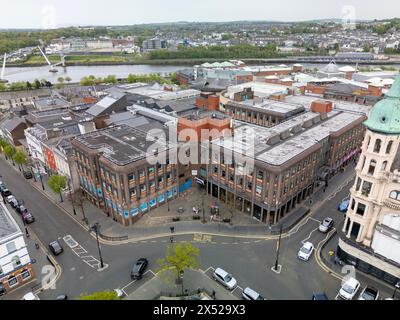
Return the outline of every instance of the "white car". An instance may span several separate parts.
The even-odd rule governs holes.
[[[35,294],[31,292],[30,292],[26,294],[25,294],[22,299],[23,300],[40,300],[38,296]]]
[[[353,278],[349,278],[342,286],[339,292],[339,296],[341,299],[348,300],[352,300],[358,291],[360,287],[360,285],[359,281]]]
[[[332,229],[334,222],[332,218],[325,218],[321,223],[318,229],[320,232],[325,233],[329,232]]]
[[[230,290],[232,290],[237,286],[237,282],[236,279],[233,278],[233,276],[224,270],[220,268],[218,268],[214,271],[213,276],[213,278],[217,281],[224,285],[224,286]]]
[[[305,242],[301,248],[298,253],[298,257],[299,259],[304,261],[308,261],[312,254],[314,250],[314,247],[312,243],[310,242]]]

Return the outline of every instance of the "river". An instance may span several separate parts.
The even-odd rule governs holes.
[[[57,83],[57,78],[69,76],[72,80],[72,82],[79,82],[84,76],[93,75],[97,77],[105,77],[109,75],[114,75],[118,78],[126,78],[129,73],[136,74],[142,74],[157,73],[164,74],[174,72],[181,69],[188,68],[188,66],[168,65],[109,65],[107,66],[69,66],[66,68],[58,67],[58,73],[49,73],[49,66],[35,67],[6,67],[5,74],[5,79],[10,82],[23,81],[28,81],[32,82],[36,79],[40,80],[45,79],[53,83]],[[311,69],[324,67],[324,64],[317,64],[303,63],[304,67]],[[270,65],[279,65],[279,63],[271,63]],[[393,65],[393,67],[399,68],[399,65]],[[379,66],[370,66],[374,68]]]
[[[129,73],[136,74],[144,74],[157,73],[164,74],[173,72],[185,68],[184,66],[156,65],[111,65],[109,66],[68,66],[67,68],[57,67],[58,71],[57,73],[49,73],[49,66],[35,67],[6,67],[4,78],[10,82],[25,81],[33,82],[36,78],[40,80],[45,79],[53,83],[57,83],[57,78],[69,76],[72,80],[72,82],[79,82],[84,76],[93,75],[97,77],[105,77],[109,75],[114,75],[118,78],[126,78]]]

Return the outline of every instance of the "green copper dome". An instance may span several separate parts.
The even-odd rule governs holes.
[[[372,131],[387,134],[400,134],[400,75],[398,75],[394,83],[389,91],[385,96],[385,99],[377,103],[372,109],[369,116],[368,120],[364,122],[364,125]]]

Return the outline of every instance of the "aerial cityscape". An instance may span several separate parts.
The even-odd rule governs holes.
[[[400,5],[392,1],[336,1],[330,6],[310,1],[281,0],[280,4],[270,1],[208,1],[186,1],[183,9],[180,2],[114,0],[113,5],[102,0],[90,5],[76,2],[19,0],[2,6],[7,14],[0,23],[0,254],[0,303],[14,300],[153,300],[152,315],[186,317],[215,312],[185,307],[184,301],[197,300],[200,307],[206,299],[225,307],[220,315],[246,315],[247,300],[400,300],[400,19],[392,16],[400,11]]]

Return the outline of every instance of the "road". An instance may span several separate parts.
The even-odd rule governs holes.
[[[337,205],[348,193],[350,183],[332,199],[323,203],[313,214],[311,218],[307,220],[289,236],[282,239],[280,258],[279,262],[282,266],[281,274],[275,274],[270,270],[275,261],[276,240],[239,239],[231,237],[205,236],[197,234],[190,236],[175,236],[174,241],[192,241],[200,250],[199,267],[203,270],[220,267],[232,273],[238,281],[239,286],[243,288],[248,286],[259,292],[268,299],[301,299],[309,300],[314,292],[325,292],[331,300],[335,297],[340,286],[340,281],[327,273],[316,263],[314,255],[307,263],[297,259],[297,253],[303,241],[310,241],[316,246],[327,237],[317,230],[320,221],[329,215],[338,223],[345,216],[337,211]],[[101,245],[104,261],[108,266],[104,271],[98,271],[98,254],[96,241],[91,235],[41,193],[35,189],[16,171],[11,169],[4,159],[0,158],[0,171],[2,179],[17,198],[24,201],[26,206],[36,218],[36,222],[29,226],[45,245],[56,239],[60,240],[64,247],[64,252],[55,258],[62,267],[62,274],[57,282],[55,290],[47,290],[40,294],[41,299],[53,299],[60,294],[66,294],[70,297],[76,297],[83,292],[91,292],[125,287],[131,282],[129,275],[133,263],[140,257],[148,257],[150,271],[157,272],[156,260],[164,256],[166,247],[169,243],[169,237],[120,245]],[[80,245],[73,249],[69,248],[62,238],[69,235]],[[21,293],[21,297],[27,289]]]

